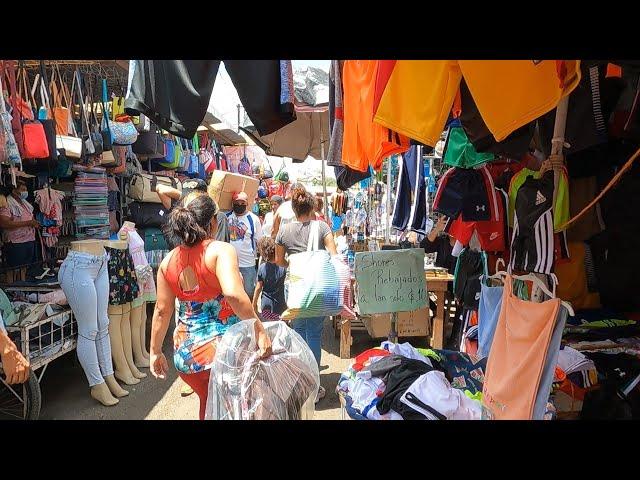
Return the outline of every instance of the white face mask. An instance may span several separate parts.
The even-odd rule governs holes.
[[[28,192],[26,191],[22,191],[24,192],[20,192],[20,196],[22,199],[23,200],[27,200],[28,196]]]

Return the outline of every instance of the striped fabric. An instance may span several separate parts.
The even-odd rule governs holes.
[[[336,315],[344,313],[349,314],[350,292],[350,269],[343,259],[337,256],[333,257],[325,250],[298,253],[289,257],[289,269],[287,274],[288,290],[287,304],[289,308],[280,316],[286,320],[297,318],[307,318]]]

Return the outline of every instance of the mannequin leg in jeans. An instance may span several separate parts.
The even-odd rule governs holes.
[[[318,368],[320,368],[321,354],[321,346],[322,334],[325,317],[315,317],[311,318],[303,318],[294,320],[293,325],[293,329],[305,340],[312,352],[318,364]]]
[[[98,257],[91,256],[71,255],[64,263],[59,272],[59,279],[61,286],[74,313],[78,326],[78,334],[77,355],[89,382],[92,397],[107,407],[115,405],[119,402],[113,395],[124,396],[129,393],[122,390],[113,377],[113,369],[110,356],[108,333],[108,320],[106,316],[106,305],[108,297],[108,278],[104,261]]]

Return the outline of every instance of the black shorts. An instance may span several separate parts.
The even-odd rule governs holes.
[[[476,169],[466,169],[455,167],[448,170],[442,177],[433,204],[433,210],[455,220],[462,213],[462,221],[478,221],[499,220],[499,211],[498,202],[492,178],[486,166]]]
[[[553,171],[548,171],[539,179],[529,176],[518,191],[515,203],[514,222],[511,246],[511,266],[514,271],[533,273],[549,274],[553,272],[554,254],[553,192],[554,188]]]
[[[486,265],[486,254],[482,252],[478,252],[465,248],[458,258],[454,279],[454,295],[463,306],[464,308],[476,310],[479,308],[480,290],[480,277],[487,272]]]
[[[192,138],[205,117],[221,60],[133,60],[130,65],[132,78],[129,92],[125,102],[125,109],[129,115],[145,114],[157,125],[175,135],[185,138]],[[281,104],[281,73],[279,60],[225,60],[225,67],[237,91],[242,104],[261,137],[277,130],[297,119],[295,113]]]

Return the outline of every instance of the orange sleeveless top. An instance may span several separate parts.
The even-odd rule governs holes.
[[[209,270],[205,263],[205,255],[207,248],[212,240],[206,240],[192,247],[180,246],[174,250],[164,273],[165,278],[179,301],[187,301],[204,302],[218,297],[221,293],[221,287],[215,273]],[[197,286],[193,291],[185,292],[180,285],[180,275],[187,267],[191,267],[195,273],[197,280]]]

